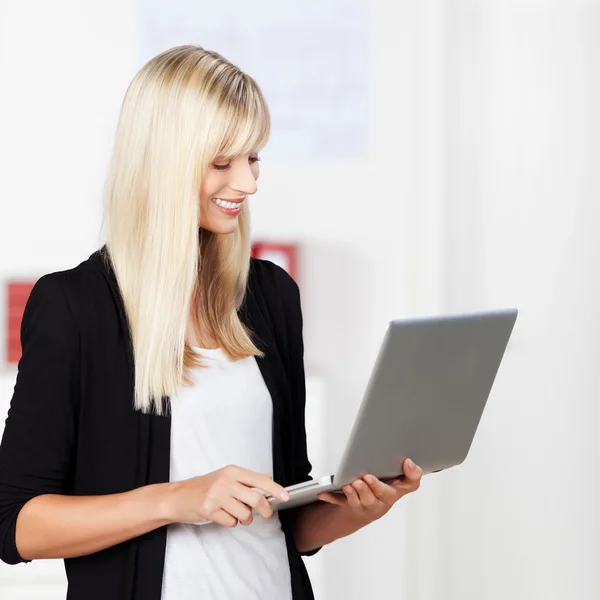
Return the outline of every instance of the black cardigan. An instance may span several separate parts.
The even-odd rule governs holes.
[[[29,499],[42,494],[93,495],[119,493],[149,484],[169,481],[170,467],[170,418],[133,411],[133,358],[130,335],[118,285],[105,246],[74,268],[44,275],[36,283],[27,302],[21,325],[22,358],[0,448],[0,558],[11,565],[22,561],[15,544],[15,523],[20,510]],[[307,456],[304,414],[305,400],[301,304],[298,286],[284,270],[269,261],[251,259],[247,293],[238,314],[253,333],[253,340],[265,356],[256,360],[273,400],[273,479],[285,486],[309,479],[311,467]],[[166,540],[166,526],[146,534],[94,554],[64,560],[68,579],[68,600],[160,600]],[[289,509],[279,513],[287,544],[294,600],[313,599],[310,582],[302,559],[291,536],[297,509]]]

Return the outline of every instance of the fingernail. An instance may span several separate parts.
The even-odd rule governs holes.
[[[285,501],[289,500],[289,494],[287,491],[283,491],[280,496],[281,500]]]
[[[408,459],[408,468],[412,470],[413,468],[414,470],[415,466],[414,462],[410,459]]]
[[[373,484],[375,481],[374,477],[370,476],[366,476],[365,479],[369,484]]]

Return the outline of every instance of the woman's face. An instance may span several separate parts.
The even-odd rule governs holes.
[[[216,233],[226,234],[234,232],[238,226],[238,216],[241,211],[241,207],[247,196],[254,194],[257,190],[257,181],[259,174],[259,157],[255,154],[237,156],[232,159],[226,159],[218,158],[210,165],[202,183],[200,193],[200,222],[203,229]]]

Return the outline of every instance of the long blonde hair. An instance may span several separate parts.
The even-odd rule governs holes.
[[[270,115],[264,97],[255,81],[217,53],[195,46],[180,46],[161,53],[142,67],[129,86],[122,105],[106,184],[103,223],[107,247],[123,300],[131,334],[135,368],[134,407],[145,412],[164,413],[164,398],[172,396],[178,385],[192,383],[190,369],[202,363],[185,340],[188,321],[192,314],[192,327],[210,332],[232,359],[261,355],[237,314],[243,300],[249,271],[251,247],[249,212],[245,202],[238,219],[239,227],[234,233],[222,235],[200,230],[200,190],[202,178],[216,157],[229,157],[256,152],[266,144],[270,133]]]

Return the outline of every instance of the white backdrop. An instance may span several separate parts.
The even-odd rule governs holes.
[[[444,234],[432,265],[435,280],[442,271],[440,309],[449,311],[517,304],[521,311],[515,334],[468,461],[462,467],[427,483],[423,502],[413,501],[408,512],[409,599],[414,600],[573,598],[592,600],[600,597],[600,523],[598,407],[600,339],[598,266],[600,262],[598,159],[600,155],[600,3],[596,1],[545,2],[521,1],[487,2],[460,0],[446,5],[443,51],[444,125],[438,138],[444,149],[443,173]],[[439,245],[439,230],[433,227],[425,236]]]
[[[598,303],[598,192],[600,60],[600,3],[595,0],[457,0],[451,3],[372,0],[369,4],[371,47],[368,158],[263,163],[259,194],[252,202],[255,237],[299,241],[304,249],[301,264],[308,373],[326,380],[328,436],[323,463],[331,469],[341,452],[387,320],[403,315],[513,305],[522,309],[513,344],[506,357],[469,458],[461,468],[427,478],[418,494],[406,499],[383,520],[321,552],[327,599],[378,597],[418,600],[575,599],[596,600],[600,595],[597,442],[599,327],[594,311]],[[0,180],[0,279],[22,271],[34,274],[72,266],[97,248],[101,186],[120,101],[137,65],[138,29],[136,0],[108,0],[101,4],[6,0],[0,3],[0,66],[6,93],[0,95],[0,158],[4,166]],[[18,598],[7,586],[0,569],[0,597]],[[2,373],[4,395],[13,372]]]

